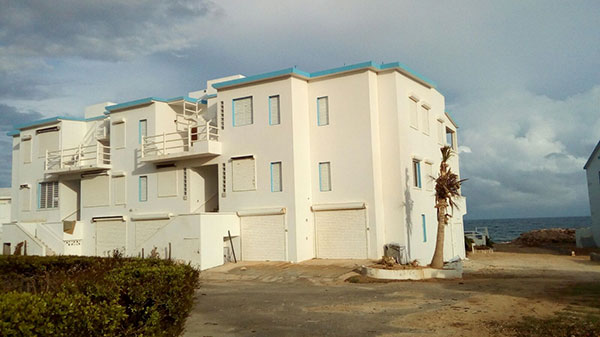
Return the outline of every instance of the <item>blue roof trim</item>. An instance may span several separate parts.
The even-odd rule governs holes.
[[[7,133],[8,136],[14,136],[20,134],[19,130],[29,128],[46,124],[58,122],[62,120],[73,121],[77,121],[84,122],[105,119],[107,116],[98,116],[89,118],[66,116],[57,116],[43,119],[21,124],[17,124],[12,127],[15,129]]]
[[[209,94],[211,95],[206,95],[205,99],[206,98],[207,99],[216,98],[217,96],[217,94]]]
[[[195,103],[199,100],[197,100],[188,96],[181,96],[168,99],[153,97],[149,97],[131,101],[126,102],[106,107],[107,113],[111,113],[112,111],[125,109],[145,104],[150,104],[154,102],[159,102],[168,103],[183,100],[191,103]]]
[[[435,88],[437,84],[408,67],[398,62],[379,64],[372,61],[368,61],[351,65],[324,70],[311,73],[306,72],[294,67],[247,77],[213,84],[213,88],[217,89],[229,86],[282,76],[294,74],[308,78],[314,78],[349,71],[367,68],[373,68],[377,70],[396,69],[396,68],[418,79]]]
[[[209,102],[205,99],[203,99],[199,101],[200,103],[205,105]]]

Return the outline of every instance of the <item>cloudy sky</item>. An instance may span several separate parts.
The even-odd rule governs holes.
[[[205,88],[205,80],[237,73],[249,75],[295,66],[307,71],[314,71],[370,60],[378,62],[400,61],[435,81],[460,129],[461,175],[470,179],[463,188],[468,200],[469,219],[486,218],[589,215],[586,181],[582,167],[600,136],[600,2],[594,1],[311,1],[222,1],[180,0],[174,1],[108,0],[102,1],[56,0],[50,1],[0,0],[0,131],[6,132],[12,124],[54,115],[82,115],[84,106],[104,101],[120,102],[150,96],[170,97]],[[0,186],[10,185],[10,138],[2,137],[0,141]]]

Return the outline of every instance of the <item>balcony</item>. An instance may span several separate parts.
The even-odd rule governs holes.
[[[222,153],[221,144],[219,141],[218,128],[207,122],[205,124],[196,126],[190,126],[186,130],[143,137],[141,147],[141,161],[156,163],[167,161],[198,158],[212,156],[217,156]]]
[[[68,173],[76,173],[90,171],[111,169],[110,158],[110,147],[98,143],[93,145],[80,145],[77,147],[57,150],[55,151],[47,151],[45,157],[45,173],[51,173],[61,174]]]

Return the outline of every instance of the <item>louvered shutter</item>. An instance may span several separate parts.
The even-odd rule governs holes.
[[[253,123],[252,98],[253,97],[247,97],[245,98],[235,99],[233,104],[234,116],[234,126],[238,126],[249,125]]]
[[[276,163],[271,163],[271,191],[274,192],[278,192],[282,191],[282,174],[281,170],[282,170],[281,162],[274,162]]]
[[[329,110],[328,97],[321,97],[317,99],[318,119],[318,125],[320,126],[329,125]]]
[[[270,125],[276,125],[280,124],[280,103],[279,96],[273,96],[269,97],[269,106],[270,118],[269,116]]]
[[[319,163],[319,169],[320,187],[320,191],[331,191],[331,181],[330,164],[329,162],[325,162],[323,163]]]
[[[254,190],[256,189],[255,176],[255,159],[252,157],[248,157],[244,158],[232,159],[232,187],[233,191],[243,191]]]

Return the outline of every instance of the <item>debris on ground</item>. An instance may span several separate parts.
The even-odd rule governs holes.
[[[534,247],[546,246],[552,244],[575,245],[575,229],[567,228],[554,228],[550,229],[545,229],[533,230],[522,234],[516,239],[511,242],[525,246]]]

